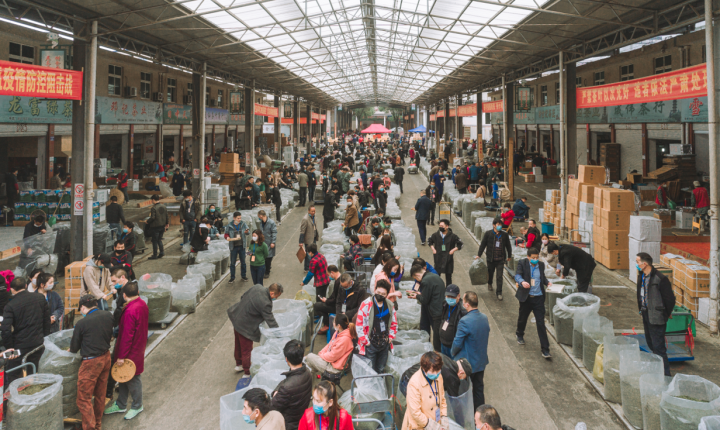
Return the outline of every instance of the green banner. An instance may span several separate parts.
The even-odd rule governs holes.
[[[679,101],[679,106],[681,114],[681,122],[693,122],[708,123],[708,102],[707,97],[700,97],[698,98],[684,99]]]
[[[69,124],[72,120],[72,100],[55,100],[41,99],[34,97],[4,96],[0,96],[0,123],[39,124]]]
[[[217,124],[223,125],[228,124],[228,110],[216,108],[206,108],[205,113],[205,121],[206,125],[210,125]]]
[[[96,97],[96,116],[95,120],[97,124],[162,124],[162,104],[160,103],[142,100],[126,99],[111,97]]]
[[[594,108],[585,108],[577,109],[576,116],[576,122],[579,124],[607,124],[609,117],[608,112],[614,108],[612,107],[596,107]]]
[[[165,103],[163,106],[163,124],[180,125],[188,125],[192,124],[192,106],[172,103]]]

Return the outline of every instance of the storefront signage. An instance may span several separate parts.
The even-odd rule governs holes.
[[[255,114],[256,116],[260,116],[277,117],[279,109],[275,107],[272,107],[259,104],[255,103]]]
[[[476,116],[477,114],[477,104],[470,104],[468,105],[459,106],[458,109],[458,116],[462,117],[471,116]]]
[[[59,99],[78,100],[82,99],[82,72],[44,67],[5,61],[0,61],[0,95],[24,96]]]
[[[192,105],[186,105],[170,103],[165,103],[163,106],[163,123],[173,125],[188,125],[192,124]]]
[[[229,111],[231,115],[239,115],[244,114],[244,92],[230,92],[230,102]]]
[[[237,114],[229,113],[228,116],[228,124],[233,125],[245,125],[245,115],[243,114]]]
[[[578,88],[576,94],[577,108],[584,108],[625,105],[645,104],[689,98],[702,97],[707,95],[707,73],[705,64],[699,65],[644,78],[588,88]]]
[[[445,117],[445,113],[444,109],[442,110],[438,110],[436,114],[437,119],[438,118],[442,118]]]
[[[65,50],[60,49],[58,50],[51,50],[41,50],[40,55],[42,66],[58,69],[65,69],[65,64],[66,54]]]
[[[449,117],[455,117],[456,115],[456,109],[449,109]]]
[[[228,123],[228,110],[217,108],[205,108],[205,121],[206,125],[215,125],[220,124],[224,125]]]
[[[436,121],[436,115],[434,114],[430,114],[429,117],[429,121]]]
[[[488,113],[499,112],[503,112],[503,100],[500,100],[496,101],[486,102],[482,104],[482,112]]]
[[[111,97],[96,97],[96,113],[95,122],[98,124],[161,124],[163,111],[161,103],[140,100],[128,99],[123,99]]]
[[[263,126],[263,134],[274,134],[274,124],[272,123],[264,123]]]
[[[72,106],[73,102],[69,100],[51,100],[34,97],[4,96],[0,96],[0,123],[35,124],[69,124],[72,120]]]
[[[529,112],[532,107],[532,89],[529,87],[516,87],[516,110],[519,112]]]

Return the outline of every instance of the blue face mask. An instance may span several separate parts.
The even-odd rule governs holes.
[[[451,298],[446,298],[446,301],[449,306],[455,306],[457,303],[457,299]]]
[[[313,410],[315,414],[320,415],[325,413],[325,409],[324,407],[313,403]]]
[[[215,212],[215,209],[214,208],[210,208],[210,212]]]
[[[390,271],[392,272],[390,273],[392,277],[396,276],[398,274],[394,271]]]
[[[126,228],[124,228],[123,231],[123,233],[128,233],[129,230]]]
[[[428,373],[426,373],[426,375],[427,379],[432,380],[436,380],[439,378],[440,374],[440,372],[434,374]]]
[[[503,226],[500,225],[496,226],[496,230],[499,231],[503,230],[502,229],[502,227]]]
[[[531,259],[530,262],[531,264],[536,265],[538,264],[538,260],[536,259]]]
[[[638,264],[636,264],[636,268],[638,271],[642,271],[642,270]]]
[[[120,288],[121,290],[122,286],[120,283],[117,283],[114,287],[114,288],[119,290]]]
[[[255,420],[252,420],[249,415],[243,414],[243,418],[246,423],[250,424],[254,424],[255,422]]]

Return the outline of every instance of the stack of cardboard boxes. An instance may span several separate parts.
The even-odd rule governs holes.
[[[243,171],[240,164],[239,154],[235,153],[221,153],[221,159],[219,167],[219,173],[239,173]]]
[[[672,268],[672,281],[673,289],[676,299],[676,304],[681,304],[690,310],[693,316],[697,318],[701,299],[709,297],[710,293],[710,269],[696,261],[683,258],[681,256],[667,253],[661,256],[660,260],[664,266]]]
[[[578,179],[568,179],[568,189],[566,219],[565,218],[566,225],[571,232],[571,240],[579,242],[583,241],[589,242],[592,235],[593,227],[593,220],[595,197],[594,191],[597,186],[605,182],[605,171],[603,167],[599,166],[594,166],[580,165],[579,170]]]
[[[64,301],[65,313],[77,308],[79,304],[79,300],[82,294],[83,274],[89,259],[93,257],[91,256],[81,261],[76,261],[66,266],[65,271],[65,299]]]
[[[632,191],[598,186],[595,190],[595,199],[593,216],[594,222],[594,238],[595,259],[609,269],[629,269],[629,237],[631,212],[635,210],[635,195]]]
[[[637,253],[648,253],[652,258],[654,263],[660,261],[660,245],[662,233],[662,224],[660,220],[647,216],[631,216],[630,221],[630,227],[628,243],[629,247],[628,261],[629,265],[629,279],[634,282],[637,280],[638,272],[635,265]]]
[[[560,203],[561,199],[560,195],[560,190],[546,190],[546,201],[544,201],[543,212],[543,216],[540,218],[541,222],[553,223],[555,226],[555,234],[559,234],[561,211]]]

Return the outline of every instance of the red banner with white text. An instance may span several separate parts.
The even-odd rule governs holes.
[[[703,64],[661,74],[617,83],[587,88],[578,88],[576,94],[577,108],[588,108],[647,103],[707,96],[707,74],[706,65]]]
[[[50,99],[81,100],[82,96],[83,72],[77,71],[30,65],[5,61],[0,61],[0,95],[49,98]]]
[[[441,118],[445,117],[445,112],[444,110],[441,110],[437,111],[437,115],[436,113],[437,118]]]
[[[477,104],[471,104],[469,105],[463,105],[458,107],[458,116],[462,117],[471,116],[476,116],[477,114]]]
[[[259,116],[276,117],[278,116],[279,108],[267,106],[259,104],[255,104],[255,116]]]
[[[500,100],[496,101],[486,102],[482,104],[482,112],[487,113],[503,112],[503,100]]]

